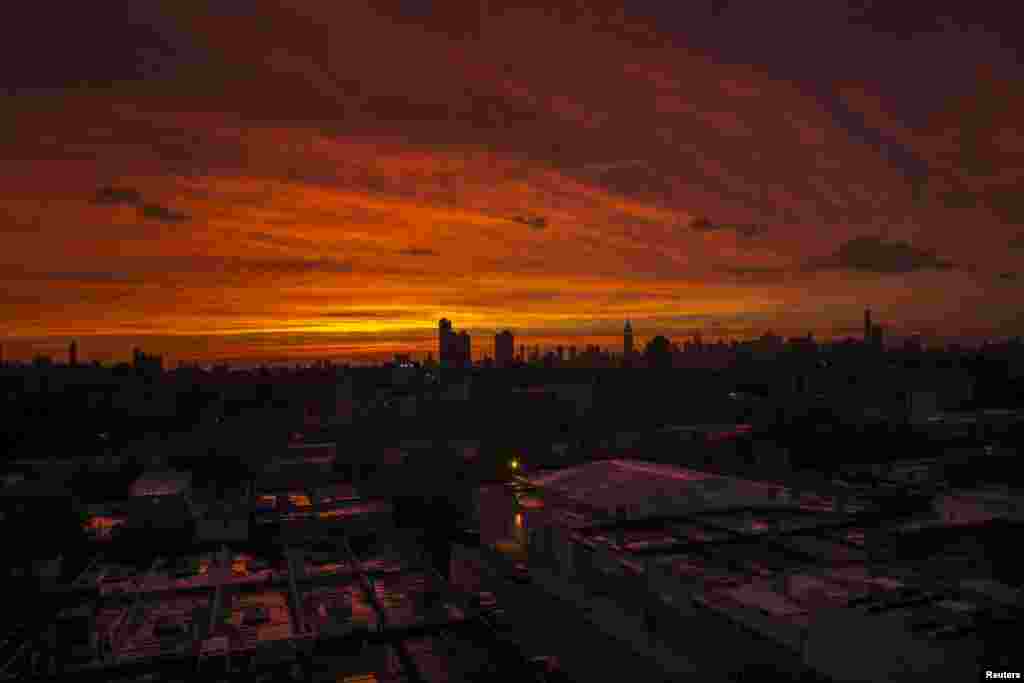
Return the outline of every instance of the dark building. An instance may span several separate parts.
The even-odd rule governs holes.
[[[457,353],[456,364],[462,367],[468,367],[472,365],[471,346],[471,339],[469,334],[465,331],[460,331],[457,336]]]
[[[577,354],[577,350],[575,345],[570,345],[569,350],[569,361],[575,361]]]
[[[471,365],[471,351],[470,336],[464,331],[456,334],[453,329],[451,321],[442,318],[439,322],[439,359],[442,367],[465,367]]]
[[[633,356],[634,348],[633,331],[630,323],[627,319],[625,323],[624,331],[623,350],[623,354],[625,358],[629,358]]]
[[[160,374],[163,370],[163,356],[146,354],[136,347],[133,351],[133,366],[136,371],[153,374]]]
[[[77,341],[71,341],[69,348],[69,366],[77,366],[78,362],[77,345]]]
[[[883,326],[879,325],[873,325],[871,328],[871,332],[870,341],[871,345],[874,350],[882,350],[884,346],[884,338],[883,340],[884,333]]]
[[[507,329],[495,335],[495,363],[497,367],[506,367],[512,363],[514,354],[514,338],[512,333]]]
[[[439,325],[439,360],[442,367],[453,367],[459,364],[460,351],[458,335],[454,332],[451,321],[447,319],[441,319]]]
[[[869,344],[872,339],[873,328],[870,308],[866,308],[864,314],[863,339],[865,344]]]

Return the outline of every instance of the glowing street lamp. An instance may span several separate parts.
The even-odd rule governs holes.
[[[513,458],[510,462],[510,468],[516,471],[519,467],[519,463],[518,459]]]

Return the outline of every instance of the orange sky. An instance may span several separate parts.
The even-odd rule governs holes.
[[[926,114],[905,122],[895,91],[874,86],[872,72],[836,71],[829,102],[778,67],[744,66],[706,49],[698,50],[650,16],[609,23],[535,10],[508,10],[485,21],[440,16],[428,21],[323,2],[296,3],[296,11],[254,0],[250,11],[218,12],[184,0],[146,18],[182,44],[155,75],[115,74],[101,87],[63,82],[20,86],[1,108],[0,167],[0,309],[6,358],[54,352],[76,336],[85,358],[126,358],[134,344],[176,359],[345,357],[431,348],[439,317],[447,317],[489,349],[496,329],[509,327],[523,343],[584,343],[598,335],[618,335],[629,317],[640,340],[662,333],[679,338],[701,328],[706,337],[813,331],[822,338],[853,333],[867,304],[895,335],[918,330],[935,337],[969,339],[1022,333],[1018,199],[1024,146],[1021,85],[1006,68],[967,64],[972,77],[950,82]],[[887,150],[894,147],[927,171],[918,175]],[[935,38],[936,56],[963,37]],[[461,24],[468,32],[453,39],[447,29]]]

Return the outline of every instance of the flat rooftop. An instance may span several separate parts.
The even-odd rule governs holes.
[[[676,466],[629,460],[606,460],[573,467],[529,478],[529,482],[543,490],[557,492],[569,500],[578,502],[613,517],[620,509],[625,511],[627,518],[687,513],[752,506],[790,507],[787,488],[781,485],[745,480]]]
[[[631,603],[636,594],[624,588],[630,580],[652,586],[664,602],[693,615],[694,604],[712,610],[798,652],[813,633],[816,642],[838,643],[842,629],[851,629],[846,638],[872,633],[876,619],[884,619],[887,638],[925,643],[921,661],[954,646],[964,653],[977,652],[985,638],[981,625],[995,623],[1008,610],[1016,612],[1017,590],[995,582],[983,583],[985,568],[962,569],[956,541],[990,519],[1018,509],[1010,495],[967,493],[937,495],[933,510],[908,518],[882,519],[870,504],[838,505],[836,498],[799,487],[799,496],[781,494],[787,487],[652,463],[612,460],[573,467],[531,478],[542,503],[520,506],[514,525],[529,528],[551,525],[564,529],[563,538],[584,552],[572,552],[571,569],[579,574],[574,580],[622,587],[621,599]],[[914,533],[935,534],[934,527],[947,529],[946,535],[928,541],[940,549],[907,552],[907,548],[930,548],[929,543],[911,544]],[[540,540],[537,552],[544,553],[546,541]],[[625,507],[625,518],[614,512]]]
[[[181,494],[191,487],[192,476],[191,472],[185,472],[170,470],[145,472],[130,487],[130,496],[152,496]]]

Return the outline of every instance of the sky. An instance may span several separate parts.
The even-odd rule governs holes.
[[[865,305],[893,338],[920,332],[928,340],[975,341],[1024,334],[1023,82],[1018,23],[996,3],[931,2],[922,14],[909,3],[792,0],[667,3],[660,0],[442,3],[414,0],[356,3],[248,0],[69,3],[22,3],[0,30],[0,333],[7,359],[61,353],[75,337],[84,359],[126,359],[135,345],[175,360],[362,358],[434,350],[439,317],[474,335],[474,356],[491,352],[494,331],[510,328],[520,344],[616,344],[628,318],[640,342],[659,333],[680,341],[699,329],[706,338],[748,338],[769,330],[826,339],[858,334]]]

